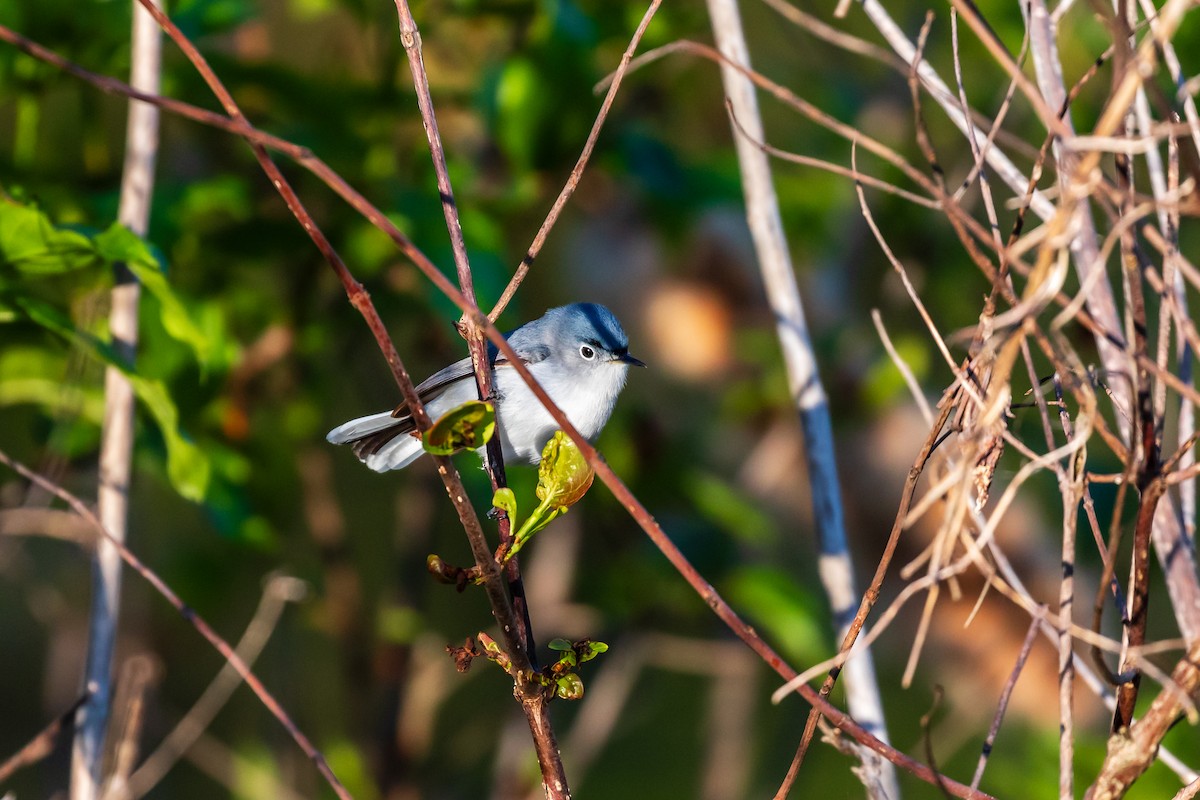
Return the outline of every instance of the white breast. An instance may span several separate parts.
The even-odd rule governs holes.
[[[531,369],[535,377],[576,428],[590,441],[598,435],[610,416],[627,374],[627,365],[612,363],[599,364],[580,380],[573,376],[567,379],[545,374],[548,364],[534,364]],[[538,463],[544,445],[559,427],[514,369],[501,368],[496,371],[497,387],[500,396],[497,405],[505,458],[528,463]]]

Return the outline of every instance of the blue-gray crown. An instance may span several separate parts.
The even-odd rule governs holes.
[[[628,338],[618,320],[605,306],[592,303],[575,303],[549,310],[545,316],[553,318],[564,335],[571,337],[574,341],[586,343],[598,346],[611,353],[622,353],[628,350]]]

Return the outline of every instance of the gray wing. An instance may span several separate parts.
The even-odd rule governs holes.
[[[417,428],[407,402],[402,402],[390,414],[396,421],[381,430],[376,430],[350,442],[355,455],[363,460],[376,453],[386,444],[399,436],[413,433]],[[416,392],[422,403],[427,404],[445,392],[450,385],[473,374],[471,358],[467,357],[451,364],[431,376],[416,387]]]
[[[406,401],[402,402],[390,413],[396,422],[381,430],[377,430],[349,442],[356,456],[364,460],[378,451],[397,436],[414,433],[417,426]],[[460,380],[472,378],[474,373],[472,362],[469,356],[438,371],[416,387],[417,394],[423,404],[427,404],[444,393],[448,387]],[[519,338],[514,347],[525,363],[531,364],[546,359],[550,353],[549,348],[543,346],[521,347]],[[494,367],[499,368],[509,363],[505,357],[497,357],[495,346],[489,346],[489,353]]]

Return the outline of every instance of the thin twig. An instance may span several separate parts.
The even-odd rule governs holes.
[[[992,721],[985,739],[971,784],[973,790],[978,788],[990,757],[1013,692],[1029,656],[1039,628],[1039,620],[1032,619],[1019,653],[1001,694]]]
[[[466,305],[462,328],[472,360],[479,397],[487,400],[494,396],[494,377],[486,343],[475,318],[479,316],[471,270],[423,59],[420,33],[406,0],[395,0],[399,23],[400,39],[409,61],[421,117],[428,142],[457,271],[460,290]],[[569,798],[570,794],[565,772],[548,712],[546,693],[531,682],[517,680],[515,690],[528,722],[542,775],[543,786],[549,798]],[[516,627],[505,640],[517,670],[531,672],[536,666],[535,642],[517,559],[509,558],[504,567],[510,595],[507,603],[499,603],[492,593],[493,613],[505,628],[511,626],[506,617],[512,613]],[[495,492],[507,485],[499,429],[486,446],[484,464]],[[511,521],[505,516],[499,520],[501,545],[512,545]]]
[[[351,303],[364,317],[388,363],[419,431],[429,428],[430,421],[409,375],[368,294],[355,279],[261,144],[250,142],[254,155],[293,214],[341,281]],[[493,556],[474,508],[471,504],[456,468],[448,456],[434,456],[438,473],[455,508],[484,581],[484,587],[497,618],[506,651],[510,653],[523,679],[529,673],[527,656],[520,644],[519,626],[502,573]],[[183,52],[206,82],[230,117],[245,122],[245,118],[231,95],[200,53],[169,18],[147,0],[139,0]],[[444,292],[465,310],[472,307],[427,258],[413,258],[415,264]],[[516,358],[509,348],[505,355]],[[504,339],[497,330],[494,336]]]
[[[47,757],[54,749],[61,730],[70,724],[78,709],[87,701],[86,694],[81,696],[67,709],[38,733],[18,751],[0,764],[0,785],[4,785],[18,770],[36,763]]]
[[[941,210],[941,205],[936,200],[921,196],[878,178],[822,159],[782,150],[757,139],[749,134],[737,119],[730,102],[727,97],[726,106],[731,122],[738,134],[748,140],[765,153],[774,157],[800,165],[811,166],[862,183],[867,186],[895,195],[915,204],[931,210]]]

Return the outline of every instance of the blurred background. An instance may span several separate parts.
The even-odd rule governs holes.
[[[229,641],[240,638],[273,575],[295,576],[308,589],[275,624],[255,669],[361,800],[538,796],[536,766],[508,677],[487,661],[460,675],[443,649],[491,625],[483,594],[435,584],[424,571],[427,554],[469,564],[467,544],[430,463],[378,476],[323,438],[337,423],[396,405],[399,393],[363,321],[239,139],[165,114],[149,238],[204,342],[190,349],[167,335],[153,297],[144,301],[138,372],[162,380],[210,471],[202,502],[186,501],[167,478],[165,436],[148,415],[139,417],[130,546]],[[802,443],[744,220],[737,164],[716,65],[675,54],[629,75],[578,191],[501,323],[510,329],[566,301],[602,301],[615,311],[649,370],[633,372],[599,448],[700,570],[797,669],[828,657],[836,647],[816,570]],[[585,700],[553,703],[553,716],[576,798],[770,797],[784,776],[809,710],[797,699],[770,705],[777,678],[724,629],[600,484],[524,552],[525,581],[543,660],[551,637],[602,639],[611,651],[582,668]],[[600,102],[592,87],[615,67],[645,7],[625,0],[448,0],[413,4],[482,306],[495,302],[576,160]],[[183,0],[168,7],[258,127],[313,150],[384,211],[451,277],[454,268],[392,3],[357,0]],[[833,418],[860,589],[874,571],[909,467],[928,431],[869,321],[877,307],[904,358],[933,399],[952,378],[864,223],[851,182],[811,168],[776,162],[776,183]],[[95,232],[116,218],[126,103],[0,45],[0,187],[12,201],[35,205],[56,223]],[[909,608],[875,650],[893,743],[924,760],[920,718],[946,688],[930,734],[941,767],[967,782],[1029,620],[994,595],[963,633],[978,588],[967,582],[961,600],[943,598],[912,689],[898,685],[918,616]],[[91,562],[82,547],[48,537],[0,537],[0,758],[7,757],[78,696],[86,642]],[[0,448],[90,499],[95,495],[103,368],[37,326],[6,324],[0,344]],[[761,3],[746,0],[742,9],[755,68],[921,165],[905,75],[816,39]],[[416,379],[465,354],[454,310],[380,234],[308,173],[278,156],[277,161],[380,311]],[[243,687],[150,796],[176,798],[329,796],[330,791],[272,716]],[[224,661],[141,579],[126,573],[117,669],[147,690],[141,753],[154,749],[210,683]],[[974,325],[988,287],[940,216],[890,195],[868,192],[873,212],[943,333]],[[984,778],[983,789],[1008,797],[1057,797],[1057,688],[1052,646],[1036,643]],[[0,6],[0,22],[98,73],[127,78],[129,3],[112,0],[11,0]],[[1040,599],[1056,599],[1061,510],[1050,474],[1011,515],[1004,542]],[[764,98],[767,135],[774,146],[849,166],[849,144]],[[55,280],[45,290],[83,329],[104,330],[109,276],[96,272]],[[814,745],[794,797],[862,797],[847,756]],[[647,32],[642,50],[683,38],[712,41],[703,2],[665,3]],[[70,750],[67,742],[1,787],[19,798],[64,796]],[[1003,73],[965,33],[962,48],[972,102],[993,115],[1006,89]],[[1080,6],[1061,45],[1069,84],[1104,50],[1105,30]],[[1089,693],[1079,692],[1079,774],[1088,775],[1102,759],[1107,716]],[[202,81],[168,41],[162,93],[217,109]],[[925,110],[943,168],[956,181],[968,172],[971,153],[938,111]],[[1019,101],[1009,114],[1010,154],[1027,170],[1043,133]],[[985,0],[979,8],[1014,53],[1023,30],[1018,4]],[[944,76],[953,75],[947,12],[939,5],[927,52]],[[8,472],[0,475],[0,506],[47,505],[50,500]],[[478,509],[488,507],[487,480],[470,453],[457,458]],[[1170,797],[1179,782],[1158,766],[1130,797]],[[888,9],[915,39],[927,6],[899,0]],[[536,472],[516,466],[508,473],[519,498],[532,497]],[[878,42],[856,6],[838,27]],[[898,171],[860,153],[859,169],[899,182]],[[1098,558],[1087,552],[1080,597],[1092,595]],[[906,797],[940,797],[936,788],[902,777]],[[897,564],[917,554],[930,532],[917,528]],[[1182,55],[1200,34],[1193,22],[1175,43]],[[1086,91],[1074,112],[1086,121],[1098,110]],[[1194,737],[1176,743],[1184,759],[1200,757]],[[832,22],[831,1],[805,10]]]

